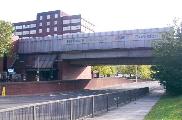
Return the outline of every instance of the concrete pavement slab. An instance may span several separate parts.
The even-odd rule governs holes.
[[[153,89],[150,93],[150,94],[144,97],[132,102],[128,104],[118,108],[118,109],[113,110],[99,116],[95,116],[94,118],[87,118],[87,120],[143,120],[146,115],[148,114],[151,109],[156,103],[159,100],[160,96],[164,93],[164,89],[163,91],[162,87],[158,86],[158,88],[157,89]]]

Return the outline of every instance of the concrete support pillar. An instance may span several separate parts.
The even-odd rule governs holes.
[[[91,79],[91,66],[83,66],[73,65],[69,64],[69,62],[62,61],[58,63],[59,75],[58,74],[59,79],[64,80],[71,80],[86,79]]]

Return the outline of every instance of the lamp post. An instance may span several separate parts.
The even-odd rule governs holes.
[[[138,82],[137,73],[137,64],[135,67],[136,75],[135,73],[136,81],[137,82]]]
[[[39,55],[38,58],[38,64],[37,77],[37,81],[41,81],[39,79],[40,72],[39,67]]]

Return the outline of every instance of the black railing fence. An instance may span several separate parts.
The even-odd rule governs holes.
[[[47,102],[28,105],[0,110],[0,120],[73,120],[82,119],[86,117],[93,117],[98,114],[105,112],[118,107],[122,105],[137,99],[138,98],[145,95],[145,94],[149,93],[149,89],[147,86],[146,88],[142,88],[125,91],[120,91],[112,93],[107,93],[103,94],[86,96],[74,98],[60,100]]]

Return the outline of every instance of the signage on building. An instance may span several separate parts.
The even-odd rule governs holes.
[[[147,29],[138,31],[138,30],[119,31],[113,32],[106,32],[100,33],[103,35],[99,35],[99,33],[90,33],[90,34],[78,37],[63,38],[64,44],[79,44],[90,43],[94,43],[109,42],[120,41],[127,40],[125,41],[138,40],[157,40],[161,39],[162,35],[162,33],[169,31],[169,28],[160,28],[158,29]]]

